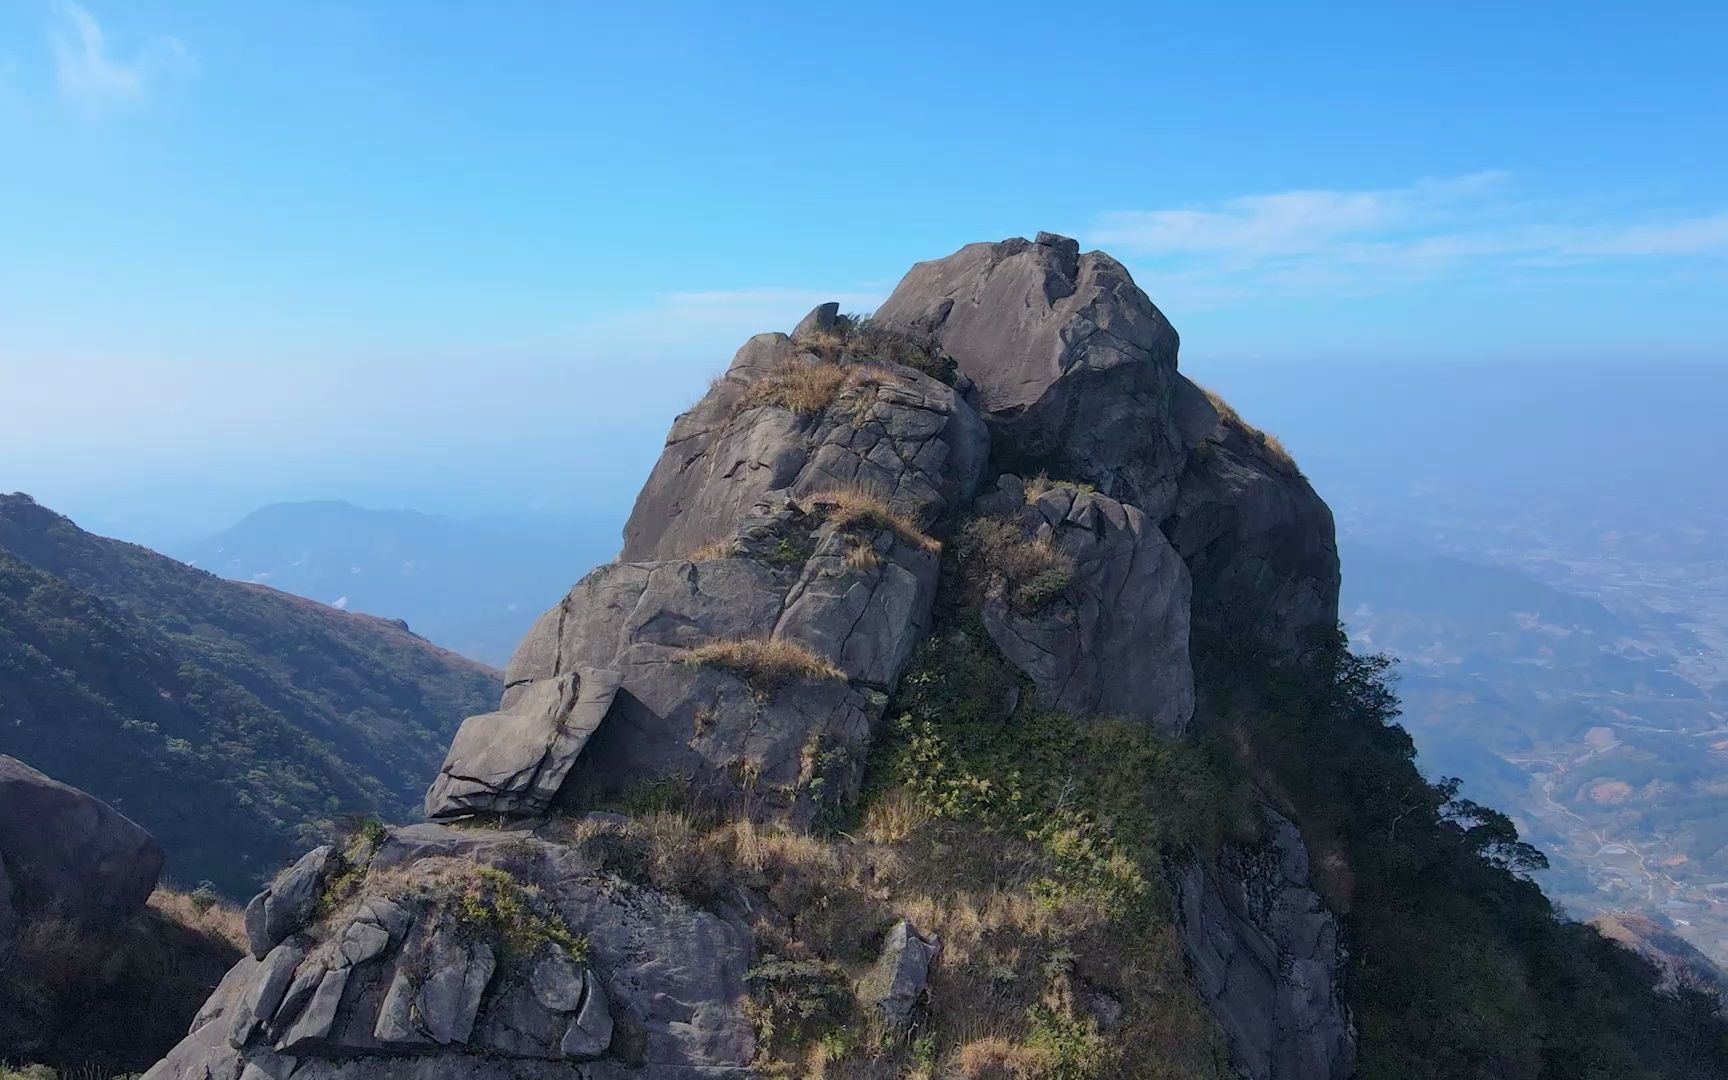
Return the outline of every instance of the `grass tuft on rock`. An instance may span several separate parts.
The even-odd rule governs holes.
[[[1259,447],[1271,462],[1283,471],[1293,476],[1301,476],[1300,470],[1293,457],[1277,437],[1246,422],[1235,409],[1218,392],[1206,387],[1199,387],[1205,395],[1208,401],[1218,413],[1223,424],[1239,432]]]
[[[716,667],[731,672],[757,690],[770,690],[797,680],[846,680],[846,674],[830,661],[799,642],[782,638],[740,638],[714,641],[691,648],[686,655],[686,662],[696,666]]]
[[[849,314],[840,317],[832,328],[796,338],[796,345],[826,361],[836,363],[894,364],[915,370],[949,385],[954,385],[958,363],[945,353],[934,340],[906,334],[881,325],[867,315]]]
[[[891,373],[874,365],[832,363],[820,360],[793,359],[781,363],[751,383],[738,403],[736,413],[764,405],[785,409],[804,416],[818,415],[828,410],[845,391],[862,385],[876,385],[892,380]]]
[[[924,551],[935,553],[941,551],[942,543],[928,534],[909,516],[896,511],[879,494],[860,488],[841,488],[822,491],[805,497],[802,501],[826,509],[826,521],[840,533],[855,534],[892,530],[901,540]]]
[[[999,518],[983,517],[970,521],[962,532],[959,554],[962,562],[977,576],[1000,580],[1011,608],[1022,614],[1035,614],[1043,610],[1073,584],[1077,569],[1072,557],[1049,536],[1031,536],[1017,523]]]

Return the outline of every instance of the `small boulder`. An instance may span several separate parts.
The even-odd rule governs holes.
[[[815,307],[800,321],[790,336],[795,340],[832,329],[838,320],[839,306],[838,302],[826,302]]]
[[[617,670],[583,668],[532,684],[503,711],[467,718],[459,729],[441,769],[424,799],[427,816],[436,819],[480,811],[517,814],[540,814],[549,807],[579,755],[608,715],[621,684]]]
[[[884,1023],[894,1030],[901,1030],[909,1025],[926,989],[931,966],[941,951],[940,938],[921,935],[909,920],[902,919],[891,930],[876,965],[860,984],[859,999],[877,1011]]]
[[[585,973],[583,1001],[579,1011],[571,1023],[560,1045],[561,1052],[567,1057],[586,1059],[602,1056],[611,1045],[614,1027],[608,997],[598,977],[591,970]]]
[[[279,875],[247,905],[244,918],[250,948],[255,958],[262,959],[276,946],[308,923],[316,910],[318,899],[327,880],[340,866],[342,858],[333,846],[325,845],[312,850]]]

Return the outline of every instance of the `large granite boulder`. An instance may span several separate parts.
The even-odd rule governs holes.
[[[1307,849],[1294,823],[1267,808],[1268,839],[1260,846],[1228,846],[1210,867],[1194,859],[1177,872],[1178,926],[1194,981],[1226,1035],[1233,1066],[1249,1080],[1344,1080],[1354,1073],[1356,1036],[1338,981],[1343,960],[1337,922],[1310,883]]]
[[[981,410],[991,427],[999,467],[1028,475],[1039,470],[1090,482],[1102,490],[1159,518],[1173,501],[1181,450],[1168,421],[1177,368],[1178,334],[1117,261],[1101,252],[1080,253],[1074,240],[1041,232],[1033,243],[1022,238],[968,245],[949,257],[916,264],[873,316],[883,325],[932,336],[973,383]]]
[[[330,1080],[411,1076],[538,1077],[572,1080],[744,1080],[755,1052],[754,1034],[743,1009],[745,975],[753,956],[749,927],[605,873],[569,846],[544,842],[525,832],[459,831],[433,824],[396,830],[356,872],[354,891],[302,925],[262,959],[249,956],[233,969],[196,1018],[186,1039],[147,1074],[150,1080],[206,1080],[210,1077],[287,1077]]]
[[[57,781],[11,757],[0,754],[0,883],[6,894],[0,901],[0,923],[39,913],[50,913],[83,921],[93,926],[116,925],[141,909],[155,887],[164,862],[164,852],[149,833],[95,797]]]
[[[587,574],[527,635],[507,669],[502,710],[465,723],[426,801],[434,818],[481,812],[539,814],[559,795],[595,799],[647,784],[673,783],[698,796],[801,822],[855,792],[872,735],[900,672],[927,628],[938,577],[940,535],[973,496],[988,451],[984,424],[950,386],[897,364],[838,364],[777,333],[751,339],[702,402],[679,420],[627,526],[623,560]]]
[[[882,324],[933,337],[969,380],[992,433],[997,469],[1029,476],[1038,472],[1095,485],[1099,491],[1140,509],[1161,528],[1191,568],[1194,623],[1243,641],[1301,654],[1315,634],[1335,626],[1339,574],[1330,512],[1283,452],[1177,373],[1178,335],[1119,263],[1099,251],[1082,254],[1071,239],[1042,233],[1032,243],[1020,238],[967,246],[951,256],[915,265],[874,316]]]
[[[980,507],[994,512],[989,522],[1013,527],[1021,538],[1018,543],[1051,551],[1068,583],[1035,608],[1017,602],[1012,582],[994,579],[982,606],[983,625],[1001,652],[1031,679],[1044,703],[1076,714],[1121,716],[1151,724],[1167,734],[1180,734],[1192,716],[1195,698],[1189,650],[1189,572],[1177,552],[1141,510],[1100,494],[1057,484],[1027,499],[1022,481],[1006,475]]]

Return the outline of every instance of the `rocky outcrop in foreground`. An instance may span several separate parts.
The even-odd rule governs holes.
[[[593,570],[536,623],[509,664],[500,708],[465,721],[425,799],[431,824],[396,830],[376,845],[314,851],[275,880],[247,912],[253,947],[151,1080],[445,1076],[721,1080],[754,1076],[772,1042],[816,1016],[860,1015],[892,1039],[916,1027],[945,963],[942,943],[903,918],[871,930],[890,889],[876,867],[850,879],[862,917],[828,887],[731,883],[699,898],[594,858],[588,840],[624,821],[595,807],[652,803],[658,794],[742,822],[773,821],[821,850],[807,857],[837,875],[844,858],[796,831],[852,804],[908,663],[938,621],[1005,657],[1000,716],[1116,717],[1135,735],[1181,736],[1196,709],[1190,631],[1200,626],[1285,652],[1335,621],[1337,570],[1327,510],[1276,447],[1176,372],[1177,334],[1115,260],[1044,234],[969,248],[915,268],[868,324],[819,306],[793,332],[751,338],[697,406],[678,418],[626,527],[620,560]],[[1339,1080],[1350,1072],[1353,1034],[1337,993],[1337,929],[1310,885],[1300,836],[1279,818],[1265,853],[1239,850],[1179,875],[1183,935],[1197,984],[1241,1071],[1257,1080]],[[1029,1014],[1084,1039],[1133,1021],[1122,1000],[1056,964],[1064,991]],[[873,965],[862,975],[798,942],[801,923],[823,921],[855,964],[865,941]],[[1094,825],[1081,814],[1046,823],[1072,859],[1096,858]],[[732,855],[754,875],[768,858],[761,836],[747,831]],[[979,779],[961,799],[1014,797]],[[1113,889],[1118,863],[1086,887]],[[768,956],[758,938],[790,950]]]
[[[46,915],[68,918],[95,928],[117,926],[142,908],[157,883],[165,853],[150,834],[102,802],[84,792],[61,783],[11,757],[0,754],[0,956],[6,952],[10,934],[24,918]]]
[[[748,925],[694,907],[686,901],[625,883],[569,845],[546,842],[525,831],[463,831],[422,824],[397,831],[351,864],[332,852],[290,869],[271,887],[278,894],[309,888],[324,909],[294,907],[295,918],[273,929],[230,974],[197,1017],[186,1040],[148,1074],[152,1080],[287,1074],[306,1080],[384,1077],[634,1077],[640,1080],[722,1080],[745,1077],[756,1047],[744,1009],[744,975],[753,955]],[[345,893],[344,877],[366,883]]]

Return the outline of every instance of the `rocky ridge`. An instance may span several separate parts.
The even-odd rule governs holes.
[[[439,821],[312,853],[278,878],[247,913],[254,946],[150,1080],[464,1075],[719,1080],[761,1075],[770,1031],[753,1001],[762,981],[828,978],[829,959],[783,960],[763,951],[759,935],[799,916],[770,892],[739,884],[697,902],[595,856],[596,837],[629,837],[630,822],[582,810],[672,788],[687,805],[802,830],[853,806],[902,677],[948,601],[944,552],[971,566],[983,630],[1044,709],[1114,716],[1168,737],[1181,734],[1195,710],[1190,623],[1299,659],[1305,638],[1336,624],[1337,565],[1328,511],[1275,446],[1176,373],[1177,334],[1115,261],[1056,235],[965,248],[914,268],[867,325],[820,306],[792,333],[753,337],[697,406],[678,418],[628,523],[620,560],[590,572],[532,629],[508,667],[500,710],[464,722],[425,803]],[[1272,818],[1265,842],[1236,845],[1209,862],[1174,852],[1181,931],[1198,985],[1239,1071],[1258,1080],[1347,1077],[1355,1035],[1337,989],[1337,926],[1308,882],[1302,838],[1287,820]],[[914,1024],[945,953],[940,942],[900,917],[855,993],[889,1032]],[[1093,1033],[1122,1021],[1120,999],[1073,974],[1049,1024],[1084,1015]]]

